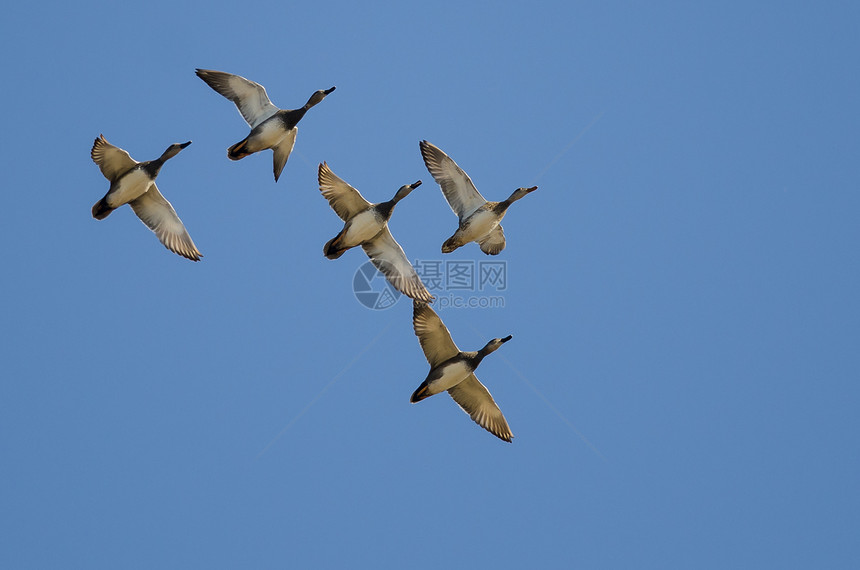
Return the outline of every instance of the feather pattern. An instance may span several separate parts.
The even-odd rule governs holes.
[[[439,148],[425,140],[419,144],[426,167],[440,187],[449,205],[459,219],[458,228],[453,235],[444,242],[441,249],[442,253],[450,253],[470,242],[477,242],[483,252],[489,255],[497,255],[505,248],[506,242],[504,232],[500,223],[510,205],[515,201],[534,191],[537,187],[516,189],[506,200],[499,202],[486,201],[476,188],[467,174],[447,155]]]
[[[413,305],[413,328],[420,345],[431,368],[427,378],[412,396],[412,401],[417,402],[440,391],[437,383],[448,382],[443,387],[460,407],[480,426],[504,441],[511,442],[514,437],[503,414],[487,389],[475,376],[474,369],[480,361],[480,353],[465,353],[460,351],[452,339],[449,331],[437,314],[427,305],[415,301]],[[495,339],[487,344],[496,347],[511,338]],[[455,373],[459,374],[467,372],[462,381],[451,375]],[[488,351],[486,346],[481,352]],[[449,383],[456,382],[452,387]]]
[[[94,142],[91,152],[91,157],[111,184],[107,194],[93,206],[93,216],[98,219],[103,219],[109,215],[112,210],[127,203],[146,226],[150,228],[165,247],[171,251],[194,261],[198,261],[202,256],[170,202],[163,197],[155,183],[159,171],[164,162],[192,143],[172,144],[157,160],[140,163],[131,158],[126,151],[109,143],[101,134]]]
[[[413,299],[424,302],[431,302],[433,297],[421,281],[414,268],[408,260],[402,248],[394,238],[387,226],[373,239],[361,245],[363,249],[375,266],[397,290]]]
[[[463,381],[448,390],[449,394],[460,407],[479,425],[504,441],[511,442],[513,435],[504,416],[488,390],[477,378],[473,372]]]
[[[91,157],[95,164],[97,164],[104,177],[111,181],[115,180],[139,164],[139,163],[131,158],[128,152],[110,143],[101,134],[95,140],[91,152]]]
[[[130,202],[130,206],[143,223],[153,231],[164,246],[171,251],[193,261],[198,261],[202,256],[192,240],[188,232],[169,201],[164,198],[154,183],[149,190],[140,197]]]
[[[318,169],[318,180],[321,193],[338,216],[345,222],[372,206],[357,190],[332,172],[328,165],[324,161]]]
[[[446,199],[453,212],[462,220],[466,218],[487,202],[477,189],[468,175],[446,154],[436,146],[426,141],[421,141],[420,148],[425,164],[435,181],[439,184]]]
[[[251,129],[247,137],[228,148],[227,156],[232,160],[238,160],[255,153],[268,149],[273,150],[273,169],[275,181],[278,181],[292,151],[296,140],[298,123],[309,109],[321,102],[327,95],[334,91],[335,87],[314,92],[305,104],[297,109],[288,110],[279,108],[271,102],[263,86],[255,82],[240,76],[215,70],[197,69],[196,74],[216,92],[233,102]]]
[[[321,194],[344,223],[344,229],[323,247],[324,255],[330,259],[337,259],[349,248],[360,245],[375,266],[397,290],[413,299],[429,303],[434,299],[421,281],[402,248],[392,235],[388,226],[388,221],[396,203],[420,185],[420,181],[400,188],[391,201],[372,205],[356,189],[332,172],[327,163],[320,163],[318,170],[318,181]]]
[[[202,69],[197,69],[196,74],[214,90],[234,103],[242,116],[252,129],[280,110],[270,100],[264,87],[257,83],[240,76],[219,71]]]

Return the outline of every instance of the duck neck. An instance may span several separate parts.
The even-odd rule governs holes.
[[[306,113],[309,108],[306,103],[306,106],[295,110],[284,111],[282,115],[280,115],[286,129],[290,129],[296,126]]]
[[[481,362],[488,353],[489,352],[484,352],[484,348],[476,352],[472,352],[464,353],[464,357],[467,361],[473,370],[476,369]]]
[[[390,219],[393,212],[394,207],[396,206],[397,200],[392,199],[386,202],[383,202],[376,205],[376,210],[382,218],[386,221]]]
[[[155,179],[158,175],[164,163],[167,159],[163,157],[144,163],[142,168],[148,175],[151,179]]]
[[[497,215],[503,215],[509,207],[515,200],[508,198],[508,199],[498,202],[493,209]]]

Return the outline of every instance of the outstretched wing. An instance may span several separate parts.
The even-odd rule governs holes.
[[[185,227],[172,206],[161,194],[154,183],[148,191],[138,198],[129,203],[135,213],[147,227],[153,231],[164,246],[175,253],[194,261],[198,261],[202,255],[196,247]]]
[[[511,442],[513,435],[501,411],[486,388],[477,378],[474,374],[470,374],[466,379],[447,391],[458,405],[479,425],[504,441]]]
[[[273,168],[275,181],[277,182],[286,163],[294,147],[297,134],[297,127],[293,127],[292,129],[288,130],[286,135],[279,144],[272,148],[273,152]]]
[[[271,103],[264,87],[257,83],[236,75],[214,70],[197,69],[196,74],[212,88],[221,95],[235,103],[241,114],[252,129],[281,109]]]
[[[452,339],[450,333],[434,310],[424,303],[413,301],[413,327],[426,358],[431,366],[435,366],[457,355],[460,351]]]
[[[95,140],[91,152],[91,158],[99,167],[103,175],[112,182],[128,171],[135,167],[138,163],[130,157],[126,151],[111,144],[101,134]]]
[[[499,224],[482,239],[479,242],[480,249],[485,253],[489,255],[498,255],[505,247],[506,242],[502,226]]]
[[[480,194],[467,174],[446,154],[436,146],[426,141],[421,141],[419,145],[426,167],[441,188],[446,199],[454,213],[462,220],[470,215],[486,202],[485,198]]]
[[[421,281],[414,268],[408,260],[402,248],[393,237],[387,225],[372,241],[362,244],[362,247],[377,269],[384,274],[387,280],[397,289],[411,298],[427,303],[434,299]]]
[[[331,207],[343,221],[347,221],[372,205],[353,187],[333,173],[325,162],[319,165],[318,176],[319,187],[323,197],[327,199]]]

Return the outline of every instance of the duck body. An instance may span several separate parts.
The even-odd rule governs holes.
[[[459,219],[458,229],[442,246],[442,253],[449,253],[471,242],[478,243],[482,251],[489,255],[497,255],[505,248],[506,242],[501,222],[509,206],[515,201],[536,190],[537,186],[529,188],[518,188],[505,200],[498,202],[487,201],[478,191],[468,175],[446,154],[440,149],[427,141],[421,141],[419,146],[426,166],[428,170],[440,186],[448,204]]]
[[[458,228],[452,236],[442,244],[442,253],[450,253],[471,242],[478,242],[490,235],[499,228],[507,208],[499,210],[499,202],[487,202],[467,217],[460,221]]]
[[[112,183],[106,195],[93,206],[93,217],[100,220],[105,218],[115,209],[140,197],[151,188],[154,182],[154,178],[142,168],[143,164],[136,166]]]
[[[328,200],[331,207],[344,223],[342,230],[324,245],[323,252],[328,259],[336,259],[352,248],[360,245],[374,265],[396,289],[414,299],[430,302],[434,299],[421,281],[402,248],[393,237],[388,225],[396,204],[420,185],[421,181],[402,186],[389,201],[371,204],[357,190],[333,173],[326,163],[321,163],[317,175],[322,196]]]
[[[460,351],[454,342],[447,328],[436,313],[427,304],[413,301],[413,328],[426,358],[431,368],[425,379],[410,397],[410,402],[416,403],[436,394],[447,391],[454,401],[479,425],[497,437],[508,442],[512,441],[513,435],[504,416],[488,390],[475,376],[475,371],[485,357],[510,340],[512,336],[492,339],[484,347],[477,351]]]
[[[251,129],[247,137],[228,148],[227,155],[232,160],[238,160],[255,153],[269,149],[273,150],[273,170],[276,183],[294,147],[297,133],[297,125],[309,109],[321,102],[327,95],[334,91],[335,87],[314,92],[303,107],[291,110],[281,109],[272,104],[263,86],[240,76],[215,70],[197,69],[196,74],[214,90],[234,103]]]
[[[127,168],[117,172],[110,179],[111,185],[106,195],[93,206],[92,212],[95,219],[104,219],[115,209],[121,206],[132,202],[142,196],[154,186],[157,177],[165,161],[174,156],[192,143],[190,141],[186,143],[170,145],[160,157],[154,160],[137,163],[129,158],[131,162],[126,164]],[[94,150],[107,141],[100,137],[94,144]]]
[[[90,155],[110,184],[109,190],[92,208],[92,216],[99,220],[105,219],[115,209],[128,204],[145,225],[150,228],[168,249],[193,261],[198,261],[202,256],[170,203],[161,194],[155,181],[164,163],[192,143],[191,142],[171,144],[158,159],[138,163],[124,150],[109,143],[101,134],[94,142]]]
[[[228,148],[228,158],[235,161],[264,150],[271,149],[276,150],[286,141],[294,141],[297,134],[297,123],[305,115],[306,109],[288,111],[279,111],[252,129],[246,138]]]
[[[324,248],[324,255],[330,259],[337,259],[351,248],[362,245],[371,241],[387,228],[388,222],[393,212],[393,204],[387,203],[375,204],[357,214],[344,223],[344,227],[339,234],[327,242]]]
[[[459,384],[475,371],[481,360],[476,360],[477,352],[460,352],[459,354],[432,368],[425,379],[412,395],[410,399],[410,403],[415,403],[433,395],[447,391]]]

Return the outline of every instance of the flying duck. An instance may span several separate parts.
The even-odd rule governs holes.
[[[434,298],[427,290],[400,246],[391,234],[388,223],[396,204],[421,184],[420,180],[414,183],[402,186],[390,201],[373,204],[369,203],[358,191],[332,172],[326,163],[320,163],[318,171],[318,181],[322,196],[328,200],[331,207],[345,223],[340,233],[325,244],[324,255],[329,259],[336,259],[349,249],[360,245],[376,267],[394,287],[409,297],[425,302],[431,302]]]
[[[275,181],[277,182],[294,146],[297,132],[297,124],[309,109],[319,103],[336,88],[315,91],[303,107],[293,110],[282,110],[271,103],[263,86],[240,76],[214,70],[196,69],[196,74],[214,90],[234,103],[245,120],[252,127],[249,136],[228,148],[227,155],[232,160],[239,160],[251,154],[271,148],[274,154],[273,164]]]
[[[91,158],[99,167],[102,173],[110,182],[110,187],[106,195],[92,207],[92,216],[99,220],[106,218],[113,210],[128,203],[141,221],[152,230],[166,248],[193,261],[198,261],[202,256],[171,204],[163,197],[155,183],[156,178],[164,163],[192,143],[190,141],[180,144],[176,143],[169,146],[158,159],[138,163],[124,150],[112,145],[101,134],[94,142],[91,152]]]
[[[426,167],[441,188],[450,207],[459,218],[459,228],[442,246],[442,253],[449,253],[470,242],[477,242],[483,252],[489,255],[498,255],[505,247],[505,236],[500,223],[510,205],[517,200],[536,190],[537,186],[517,189],[506,200],[499,202],[487,201],[478,191],[467,174],[446,154],[442,150],[425,140],[420,142],[420,148]]]
[[[490,340],[483,348],[475,352],[461,352],[453,341],[449,332],[437,314],[428,305],[413,301],[413,328],[431,368],[425,380],[412,395],[410,401],[415,403],[446,390],[455,401],[477,424],[504,441],[511,442],[513,435],[501,411],[486,388],[477,378],[474,373],[483,358],[511,339],[511,335]]]

